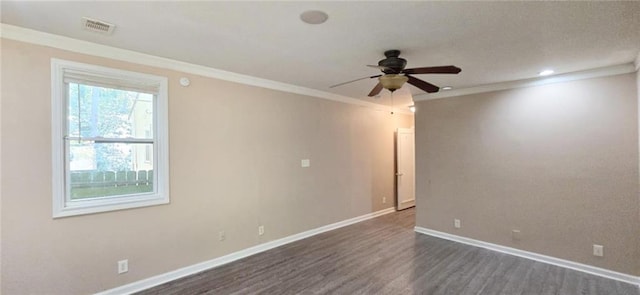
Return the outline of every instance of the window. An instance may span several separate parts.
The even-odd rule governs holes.
[[[52,137],[53,149],[53,218],[169,203],[168,174],[167,78],[60,60],[52,59]]]

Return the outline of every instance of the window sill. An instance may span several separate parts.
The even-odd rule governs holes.
[[[121,198],[109,198],[101,200],[77,201],[68,202],[62,206],[54,206],[53,217],[54,219],[59,218],[106,212],[144,207],[169,204],[170,200],[168,195],[163,195],[152,194],[150,195],[143,195],[131,197],[126,197],[125,201]]]

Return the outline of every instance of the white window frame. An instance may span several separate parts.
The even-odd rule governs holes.
[[[52,102],[52,170],[53,218],[79,215],[166,204],[170,202],[169,193],[169,151],[168,128],[168,79],[164,77],[63,60],[51,58]],[[68,150],[65,139],[67,124],[67,89],[64,81],[65,73],[86,73],[94,77],[104,78],[107,84],[120,81],[125,85],[130,85],[157,89],[154,100],[153,132],[155,141],[153,146],[154,174],[154,191],[150,193],[72,200],[67,195],[69,181],[67,160]]]

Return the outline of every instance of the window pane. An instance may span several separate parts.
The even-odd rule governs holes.
[[[125,138],[129,137],[153,139],[153,101],[154,95],[145,93],[72,83],[68,83],[68,135],[74,137],[86,137]]]
[[[70,196],[71,200],[121,195],[148,193],[153,192],[153,161],[146,161],[148,152],[153,151],[153,144],[109,143],[95,143],[88,141],[69,140],[70,154],[69,164],[70,174]]]

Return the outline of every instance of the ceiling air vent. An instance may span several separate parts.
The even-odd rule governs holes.
[[[82,26],[84,29],[89,31],[96,32],[109,35],[112,34],[113,30],[115,29],[115,25],[102,21],[85,17],[83,17],[82,20]]]

